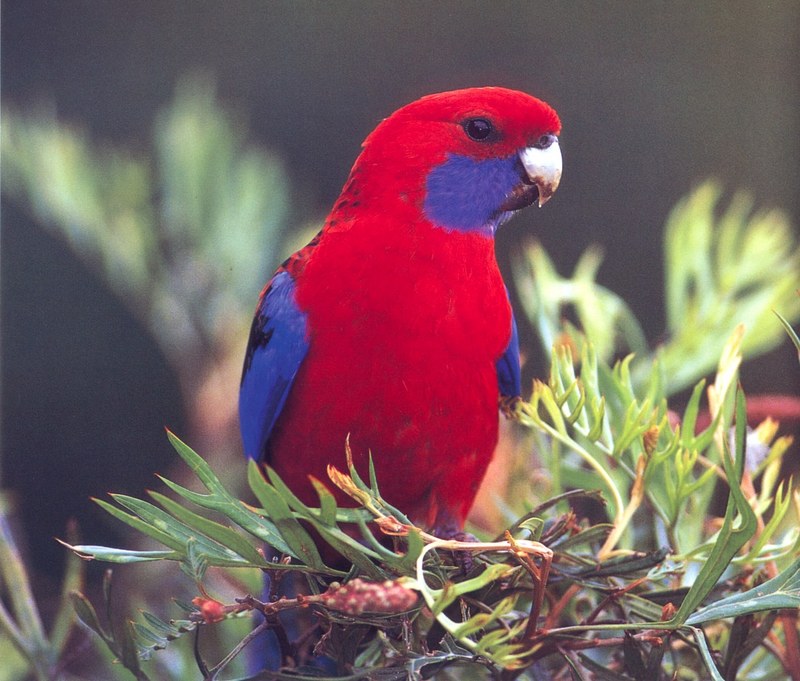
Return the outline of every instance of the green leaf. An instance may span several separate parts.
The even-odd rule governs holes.
[[[96,611],[91,603],[85,595],[77,591],[75,591],[70,594],[71,601],[75,611],[80,621],[99,636],[106,642],[112,640],[111,634],[107,633],[100,623]]]
[[[311,478],[311,482],[314,489],[318,496],[320,502],[319,521],[327,527],[334,527],[336,523],[336,514],[337,506],[335,498],[325,484],[315,478]]]
[[[540,244],[535,242],[525,249],[523,256],[514,262],[514,277],[522,304],[540,338],[544,352],[551,352],[560,337],[567,336],[579,346],[583,334],[591,339],[601,357],[608,359],[622,346],[637,353],[644,353],[647,347],[641,326],[626,303],[618,295],[598,284],[595,279],[603,256],[597,247],[589,247],[581,257],[571,277],[565,278],[559,275],[553,263]],[[576,313],[581,327],[580,331],[564,321],[566,309]]]
[[[432,651],[425,655],[408,659],[405,666],[410,679],[422,679],[435,678],[435,674],[441,671],[449,664],[458,662],[469,663],[474,663],[474,654],[469,650],[458,645],[448,634],[442,641],[441,650]]]
[[[338,528],[334,529],[320,522],[313,518],[309,518],[309,520],[325,541],[329,545],[354,566],[363,574],[373,580],[386,580],[388,575],[369,558],[377,559],[381,558],[375,552],[367,548]],[[339,576],[344,573],[336,572]]]
[[[270,545],[277,551],[281,553],[292,554],[281,537],[273,523],[252,510],[243,503],[230,495],[217,492],[207,495],[197,493],[167,479],[159,476],[163,483],[179,495],[199,506],[222,514],[248,533]]]
[[[593,544],[604,541],[608,535],[613,529],[613,525],[609,523],[597,523],[588,528],[568,537],[552,547],[561,553],[579,546],[585,546],[589,547]]]
[[[668,549],[664,548],[659,550],[642,553],[638,552],[606,560],[601,563],[576,569],[563,566],[560,570],[574,579],[584,578],[617,577],[650,569],[661,563],[668,553]]]
[[[50,638],[53,649],[61,656],[66,647],[75,622],[74,611],[70,593],[80,591],[83,583],[85,570],[85,562],[81,560],[79,556],[72,552],[67,555],[64,577],[62,581],[58,610],[51,629]],[[71,541],[78,539],[78,534],[72,523],[68,528],[68,537]]]
[[[179,628],[173,624],[165,622],[153,614],[146,611],[142,611],[142,616],[146,622],[147,626],[153,630],[159,635],[168,639],[173,639],[179,636],[184,632]],[[191,624],[193,623],[185,622],[183,624]]]
[[[701,609],[689,617],[685,623],[689,625],[697,625],[725,618],[733,618],[748,614],[770,610],[785,609],[794,609],[800,607],[800,557],[789,566],[773,578],[750,590],[721,599]]]
[[[227,492],[207,462],[173,433],[168,430],[166,431],[168,439],[177,452],[192,471],[210,492],[216,492],[227,496]]]
[[[695,639],[700,653],[704,663],[711,677],[712,681],[726,681],[720,673],[717,667],[713,656],[706,640],[704,632],[700,628],[692,627],[686,627]]]
[[[797,351],[798,355],[798,359],[800,360],[800,338],[797,333],[792,327],[788,320],[783,317],[780,313],[776,312],[775,313]]]
[[[230,550],[236,553],[251,564],[261,567],[267,566],[268,562],[247,540],[234,530],[190,511],[173,500],[157,492],[149,491],[150,496],[160,504],[172,515],[188,526],[194,529]]]
[[[178,552],[183,552],[184,543],[163,530],[153,526],[149,523],[136,516],[126,512],[101,499],[92,499],[99,505],[110,514],[119,520],[129,525],[141,533],[154,539],[160,543]]]
[[[243,529],[271,546],[280,553],[292,554],[273,523],[247,508],[242,502],[231,495],[224,487],[205,460],[172,433],[167,431],[168,439],[179,454],[211,494],[205,495],[196,493],[178,484],[159,476],[164,483],[179,495],[203,508],[219,512]]]
[[[744,469],[747,419],[744,393],[740,388],[736,394],[735,457],[733,461],[725,441],[725,451],[721,458],[728,482],[729,494],[723,523],[713,547],[701,570],[674,617],[669,621],[669,625],[682,625],[712,590],[736,553],[755,533],[757,522],[756,516],[741,490],[740,481]]]
[[[189,575],[197,584],[202,584],[209,562],[206,554],[200,550],[197,540],[191,536],[187,541],[185,558],[181,563],[181,567],[185,573]]]
[[[772,514],[768,522],[763,528],[756,539],[754,540],[750,549],[743,560],[746,563],[758,560],[761,556],[766,555],[771,557],[774,547],[768,547],[767,543],[773,536],[778,529],[792,504],[792,495],[790,491],[786,492],[786,485],[782,482],[774,492]]]
[[[696,425],[697,419],[699,412],[701,399],[707,382],[703,379],[695,385],[690,398],[685,409],[681,424],[682,445],[687,449],[692,449],[695,437]],[[709,427],[706,431],[713,434],[713,429]],[[706,447],[693,447],[699,450]]]
[[[117,641],[119,648],[117,652],[121,662],[125,668],[137,675],[141,674],[140,660],[139,655],[139,647],[137,646],[133,622],[126,621],[119,627],[120,631],[117,632]]]
[[[151,629],[133,621],[132,623],[133,633],[136,639],[137,648],[147,648],[155,650],[162,649],[166,647],[168,643],[168,639],[158,634]]]
[[[459,627],[450,633],[457,639],[472,636],[486,629],[493,623],[506,616],[513,608],[517,600],[516,596],[508,596],[495,604],[491,612],[482,612],[474,615],[458,626]],[[505,628],[484,635],[480,638],[478,651],[482,648],[487,653],[492,646],[497,644],[509,633]],[[454,600],[458,589],[452,589],[448,597],[442,599],[442,605],[437,604],[437,610],[440,610]],[[448,590],[443,591],[447,594]]]
[[[190,540],[196,542],[198,551],[202,553],[208,560],[216,565],[233,567],[246,565],[247,561],[233,551],[206,537],[199,533],[149,502],[124,495],[111,495],[116,501],[136,514],[146,522],[171,535],[178,541],[184,550]]]
[[[247,474],[249,486],[288,546],[293,556],[311,568],[323,571],[327,570],[313,539],[294,517],[287,503],[276,488],[269,484],[264,478],[259,465],[255,461],[249,460]],[[275,471],[270,471],[271,478]]]
[[[108,562],[126,564],[130,563],[149,562],[161,560],[181,560],[183,551],[172,551],[156,550],[144,551],[120,549],[90,545],[69,545],[65,543],[63,544],[81,557],[94,559]]]
[[[416,562],[424,547],[424,541],[418,531],[411,531],[406,537],[406,551],[404,555],[400,556],[398,560],[392,564],[392,568],[400,574],[407,575],[414,575]]]

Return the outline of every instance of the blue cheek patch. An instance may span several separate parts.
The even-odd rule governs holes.
[[[517,154],[504,158],[477,160],[469,157],[450,154],[445,161],[431,170],[426,180],[426,194],[423,206],[424,213],[430,221],[440,227],[467,232],[474,231],[492,235],[501,217],[500,207],[514,187],[521,181]]]

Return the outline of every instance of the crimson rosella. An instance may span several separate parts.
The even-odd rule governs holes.
[[[284,262],[262,292],[250,334],[240,391],[240,421],[246,455],[271,465],[305,504],[318,501],[308,476],[325,481],[329,462],[343,469],[348,435],[357,469],[363,471],[371,451],[382,496],[420,526],[447,534],[461,530],[498,440],[498,399],[520,395],[519,349],[515,321],[495,256],[494,231],[520,209],[547,201],[559,184],[562,165],[558,137],[561,122],[551,106],[523,92],[490,86],[435,94],[406,105],[384,120],[367,138],[343,189],[318,236]],[[338,502],[348,506],[348,499],[336,489]]]

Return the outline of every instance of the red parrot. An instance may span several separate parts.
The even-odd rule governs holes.
[[[327,481],[326,465],[345,466],[345,441],[348,435],[357,469],[365,472],[371,451],[382,496],[422,527],[445,534],[461,531],[498,440],[498,399],[520,395],[519,349],[514,317],[495,257],[494,234],[515,212],[534,203],[545,204],[559,185],[562,163],[558,140],[560,120],[551,106],[523,92],[487,86],[425,96],[385,118],[366,139],[341,194],[316,238],[282,264],[261,294],[249,338],[240,391],[240,423],[246,455],[271,466],[307,505],[318,503],[308,476]],[[338,503],[350,507],[351,501],[336,489]]]

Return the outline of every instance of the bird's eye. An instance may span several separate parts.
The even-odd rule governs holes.
[[[542,134],[538,139],[533,145],[535,148],[542,149],[546,149],[550,147],[553,143],[557,141],[557,136],[552,134]]]
[[[485,141],[492,135],[494,128],[492,124],[489,120],[481,118],[468,119],[464,124],[465,131],[472,140],[479,141]]]

